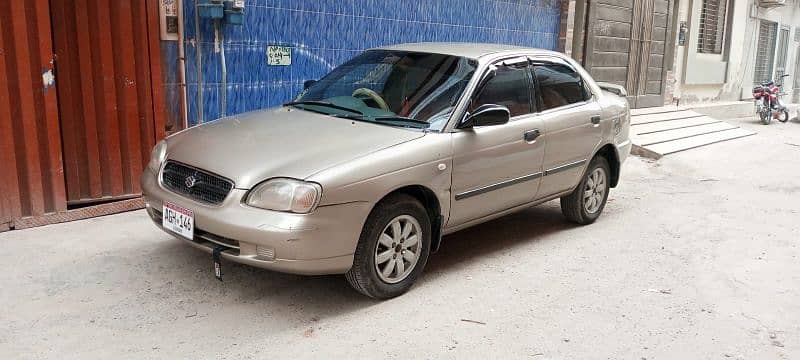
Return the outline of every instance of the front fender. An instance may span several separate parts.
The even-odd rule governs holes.
[[[317,182],[324,188],[320,206],[364,201],[374,204],[393,191],[408,186],[422,186],[431,190],[436,196],[441,208],[441,214],[445,219],[449,216],[452,160],[452,153],[449,133],[431,133],[421,138],[400,144],[330,168],[310,176],[306,180]]]

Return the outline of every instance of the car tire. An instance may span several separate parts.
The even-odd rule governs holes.
[[[587,225],[595,222],[602,212],[605,206],[608,196],[610,188],[610,167],[607,160],[601,156],[597,156],[590,163],[580,183],[572,193],[560,199],[562,212],[569,221],[582,225]],[[600,193],[600,187],[602,184],[602,193]]]
[[[388,197],[378,203],[368,217],[363,228],[355,251],[353,265],[345,276],[351,286],[364,295],[377,299],[389,299],[400,295],[408,291],[422,272],[429,256],[431,241],[431,224],[427,211],[419,201],[412,197],[404,194],[395,194]],[[397,226],[400,226],[400,233],[396,234]],[[409,254],[413,254],[413,263]],[[398,260],[403,265],[398,265]]]

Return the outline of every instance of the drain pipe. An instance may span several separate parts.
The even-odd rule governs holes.
[[[215,51],[220,52],[221,72],[221,117],[226,117],[226,109],[227,101],[226,97],[227,87],[227,70],[225,54],[223,26],[218,18],[214,23],[215,27]]]
[[[184,11],[182,2],[178,2],[178,57],[179,71],[180,93],[181,109],[182,129],[188,129],[188,113],[187,94],[186,73],[185,50],[184,25],[183,23]]]
[[[227,68],[225,54],[224,35],[221,35],[221,66],[222,70],[221,77],[222,84],[221,85],[221,102],[222,100],[221,109],[221,117],[226,117],[227,97]]]
[[[197,105],[198,113],[198,124],[202,124],[204,122],[203,105],[203,95],[202,86],[203,82],[202,75],[202,54],[201,43],[200,22],[198,0],[195,0],[195,36],[197,60],[197,89],[198,107]]]

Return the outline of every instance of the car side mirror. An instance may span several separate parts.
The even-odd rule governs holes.
[[[313,80],[308,80],[304,81],[303,85],[303,89],[305,90],[312,86],[316,83],[317,83],[317,80],[315,80],[311,79]]]
[[[467,115],[467,116],[458,127],[462,129],[471,128],[477,126],[492,126],[505,124],[509,122],[510,118],[510,112],[508,108],[502,105],[490,104],[485,104],[480,106],[472,113]]]

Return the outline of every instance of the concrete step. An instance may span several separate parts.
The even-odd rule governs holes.
[[[633,143],[632,154],[656,159],[669,154],[755,134],[754,132],[742,129],[737,126],[712,117],[694,109],[689,109],[685,107],[666,106],[657,108],[637,109],[631,110],[631,139]],[[707,107],[702,110],[713,110],[722,113],[721,106],[716,107]],[[739,108],[743,108],[745,104],[738,103],[729,105]]]
[[[736,129],[739,127],[725,122],[718,121],[712,123],[696,126],[659,131],[647,133],[648,134],[637,135],[633,138],[633,142],[641,146],[647,146],[681,139],[704,135],[727,130]]]
[[[700,104],[686,105],[694,111],[712,117],[722,119],[727,119],[753,116],[755,112],[753,100],[749,100],[747,101],[738,101],[716,102]]]
[[[676,129],[687,128],[722,122],[721,120],[720,120],[705,116],[696,117],[666,121],[633,125],[631,127],[631,133],[634,135],[642,135],[662,131],[666,131]]]
[[[658,154],[662,156],[671,154],[704,146],[721,142],[740,138],[753,135],[756,133],[736,127],[730,129],[711,133],[682,138],[650,145],[638,146],[645,149],[650,152]]]
[[[704,116],[705,115],[689,110],[678,110],[680,111],[675,111],[659,113],[635,115],[632,115],[631,120],[632,125],[646,124],[660,122],[691,118]]]
[[[671,105],[666,106],[635,109],[630,110],[632,116],[651,114],[659,113],[672,112],[680,110],[677,106]]]

